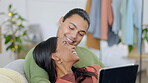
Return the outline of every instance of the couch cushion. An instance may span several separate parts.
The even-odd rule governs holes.
[[[5,68],[0,68],[0,83],[25,83],[25,80],[23,76],[19,73],[13,70]]]
[[[12,62],[11,62],[5,66],[4,67],[4,68],[11,69],[18,72],[19,73],[25,78],[26,82],[27,83],[27,82],[24,71],[24,64],[25,62],[24,61],[26,60],[22,59],[18,59],[16,60]]]

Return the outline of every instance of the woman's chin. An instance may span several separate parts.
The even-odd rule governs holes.
[[[79,61],[80,60],[79,56],[75,61],[75,63]]]

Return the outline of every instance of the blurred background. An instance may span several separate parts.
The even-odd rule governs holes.
[[[2,67],[11,62],[19,58],[24,58],[28,51],[38,43],[50,37],[55,36],[57,31],[58,27],[57,23],[61,16],[63,16],[70,10],[74,8],[79,8],[86,9],[88,8],[87,12],[89,13],[92,22],[96,21],[101,23],[96,23],[89,28],[93,29],[92,26],[98,26],[97,24],[101,25],[102,21],[100,20],[96,20],[96,18],[100,18],[102,13],[101,8],[102,4],[101,2],[99,3],[100,0],[0,0],[0,26],[1,31],[0,48],[0,67]],[[106,37],[96,37],[91,30],[87,31],[89,32],[83,39],[79,45],[80,46],[87,48],[97,55],[98,57],[106,67],[123,65],[128,64],[134,63],[139,64],[140,56],[140,52],[142,52],[142,76],[145,78],[142,78],[142,83],[148,83],[147,76],[148,78],[148,38],[147,40],[148,35],[145,33],[148,33],[148,10],[147,12],[148,6],[148,2],[147,0],[143,0],[144,2],[143,4],[141,0],[109,0],[113,2],[103,2],[107,5],[107,3],[108,3],[111,8],[112,12],[111,12],[113,20],[112,26],[106,27],[109,28],[107,31]],[[21,49],[20,53],[19,50],[15,51],[15,48],[19,48],[19,46],[9,46],[8,42],[9,43],[15,42],[10,40],[9,41],[9,36],[6,36],[8,31],[9,30],[11,26],[7,26],[9,23],[9,19],[13,20],[14,22],[16,21],[21,23],[21,25],[19,24],[13,25],[19,27],[23,30],[21,31],[19,28],[18,32],[22,32],[27,39],[22,40],[18,38],[18,39],[15,40],[20,43],[20,51]],[[126,11],[132,11],[128,18],[130,19],[126,20],[127,24],[130,23],[132,21],[128,21],[132,19],[133,24],[132,27],[138,27],[138,29],[132,29],[133,31],[124,33],[122,30],[124,28],[121,23],[119,26],[114,24],[115,21],[119,24],[118,22],[125,18],[123,13],[125,7],[129,8],[130,9]],[[17,19],[13,19],[13,14],[12,16],[10,12],[15,13],[17,13],[14,17],[18,15],[22,16]],[[133,42],[132,43],[123,40],[123,35],[128,36],[127,40],[131,40]],[[114,26],[118,26],[119,30],[111,30],[111,33],[109,33],[110,27],[113,29]],[[126,30],[131,30],[128,25],[127,25]],[[89,45],[93,42],[96,45]],[[129,2],[127,3],[129,4],[124,4],[125,1]],[[133,39],[130,38],[131,35],[133,35]],[[95,2],[99,2],[97,6]],[[140,47],[142,42],[142,50]],[[141,30],[141,33],[137,31]],[[111,35],[113,37],[111,37],[107,35]],[[89,7],[88,4],[92,6]],[[19,33],[18,34],[15,35],[19,35]],[[136,82],[139,83],[139,81]],[[141,3],[136,3],[139,2]],[[133,33],[136,32],[138,33]],[[136,39],[134,38],[137,37]]]

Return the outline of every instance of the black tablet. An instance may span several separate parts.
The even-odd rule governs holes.
[[[99,76],[99,83],[135,83],[137,75],[138,67],[139,66],[135,64],[131,64],[129,65],[119,66],[107,68],[103,68],[98,72],[100,73]]]

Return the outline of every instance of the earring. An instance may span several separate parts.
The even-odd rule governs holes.
[[[60,64],[63,62],[61,58],[58,62]]]
[[[63,62],[61,58],[61,64]]]

